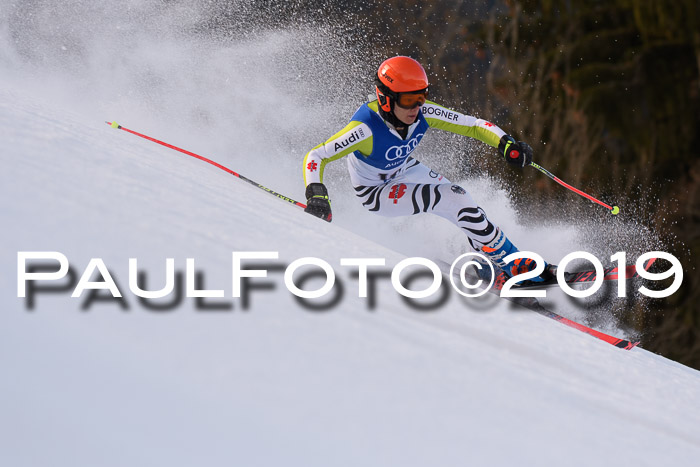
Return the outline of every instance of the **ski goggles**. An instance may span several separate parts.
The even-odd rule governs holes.
[[[400,107],[404,109],[412,109],[416,107],[421,106],[425,104],[428,94],[428,89],[423,90],[415,92],[407,93],[398,93],[396,104]]]

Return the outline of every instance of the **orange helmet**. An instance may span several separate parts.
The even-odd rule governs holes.
[[[426,99],[429,85],[427,76],[425,71],[418,61],[406,56],[397,56],[385,60],[380,66],[375,79],[376,89],[376,93],[379,105],[385,112],[391,112],[399,99],[401,93],[418,94],[423,94],[422,101],[416,103],[416,105],[422,105]]]

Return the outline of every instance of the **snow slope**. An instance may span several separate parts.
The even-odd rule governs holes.
[[[426,218],[384,222],[354,204],[338,168],[334,223],[325,224],[212,166],[104,125],[108,119],[203,154],[291,197],[301,200],[303,189],[289,171],[298,170],[298,155],[283,155],[284,137],[274,136],[254,118],[242,130],[235,120],[230,134],[222,123],[207,124],[189,117],[177,121],[175,112],[127,94],[120,75],[112,83],[124,94],[111,94],[90,77],[78,83],[40,68],[16,74],[4,70],[0,92],[1,279],[0,326],[0,466],[267,465],[341,466],[434,465],[578,465],[629,463],[640,465],[694,465],[700,454],[700,373],[639,348],[625,352],[540,316],[499,302],[480,310],[452,295],[445,305],[429,313],[410,309],[385,281],[380,282],[376,308],[357,296],[357,282],[338,261],[350,257],[385,258],[389,267],[410,255],[447,258],[462,248],[451,227]],[[281,273],[269,273],[274,290],[254,291],[248,311],[231,294],[231,251],[277,251],[283,264],[305,256],[319,257],[332,264],[346,291],[335,307],[322,312],[303,309],[285,289]],[[79,278],[91,258],[102,258],[124,293],[127,310],[114,301],[91,302],[70,296],[72,290],[39,294],[31,311],[26,300],[17,297],[17,255],[18,251],[57,251],[66,255]],[[226,297],[206,300],[228,308],[216,311],[199,307],[191,298],[164,312],[145,308],[128,289],[128,258],[137,258],[153,289],[163,283],[165,258],[175,258],[175,270],[184,272],[186,259],[193,257],[208,289],[222,289]],[[473,180],[489,212],[495,212],[507,229],[522,239],[522,249],[534,249],[544,228],[522,228],[503,191],[485,180]],[[571,251],[576,225],[557,227],[565,240],[552,242],[553,255]],[[202,86],[203,107],[216,117],[225,113],[213,92]],[[255,44],[249,56],[262,55],[276,41],[274,37]],[[5,49],[0,62],[21,68],[14,54]],[[240,50],[212,52],[214,64],[229,52],[239,59]],[[172,57],[192,53],[169,41]],[[269,154],[254,152],[266,140],[275,149]],[[253,94],[263,95],[266,84],[252,85]],[[292,139],[288,151],[298,150],[299,139]],[[144,54],[158,55],[158,44]],[[187,90],[199,88],[183,79]]]
[[[700,381],[699,373],[641,349],[625,352],[534,314],[513,311],[504,305],[479,313],[454,298],[438,311],[427,314],[411,310],[389,289],[382,291],[375,311],[349,291],[335,309],[321,313],[300,309],[278,279],[275,292],[255,294],[252,309],[222,311],[197,311],[191,299],[169,312],[153,312],[138,305],[125,287],[127,258],[136,257],[155,278],[162,277],[164,258],[175,257],[179,271],[190,256],[206,274],[207,288],[230,290],[231,251],[278,251],[285,262],[311,254],[337,266],[341,257],[379,257],[394,265],[404,256],[335,225],[322,223],[213,167],[109,128],[104,123],[39,104],[26,94],[4,91],[0,99],[0,133],[3,144],[3,195],[1,352],[3,417],[0,456],[3,465],[231,465],[383,465],[546,464],[589,465],[595,461],[690,465],[700,453],[698,433]],[[38,296],[34,312],[16,294],[16,255],[18,251],[60,251],[80,274],[90,258],[101,257],[127,293],[131,308],[125,312],[113,302],[95,303],[87,312],[67,293]],[[351,279],[337,268],[340,279],[351,289]]]

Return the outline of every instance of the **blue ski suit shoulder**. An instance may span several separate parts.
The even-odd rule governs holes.
[[[373,140],[372,154],[366,155],[358,151],[353,152],[357,159],[381,170],[389,170],[400,166],[415,149],[427,131],[430,127],[422,113],[418,113],[417,124],[406,140],[402,139],[392,132],[383,119],[365,103],[356,111],[351,120],[361,122],[367,125],[371,129]]]

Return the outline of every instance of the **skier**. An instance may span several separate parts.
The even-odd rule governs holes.
[[[424,69],[417,60],[404,56],[397,56],[386,60],[380,65],[375,78],[376,99],[364,104],[356,111],[348,125],[325,142],[311,149],[304,158],[304,175],[307,203],[306,212],[330,222],[333,218],[327,189],[323,182],[323,171],[327,163],[346,156],[350,176],[356,195],[369,211],[388,217],[411,215],[427,212],[443,217],[456,225],[467,235],[470,244],[511,277],[533,269],[535,265],[533,260],[526,258],[504,263],[501,258],[519,251],[500,229],[488,219],[484,211],[464,188],[453,183],[410,156],[430,128],[436,128],[477,139],[497,149],[507,162],[522,168],[532,162],[532,149],[528,144],[514,139],[493,123],[451,110],[428,100],[429,82]],[[545,270],[534,282],[551,280],[556,270],[553,265],[546,265]]]

